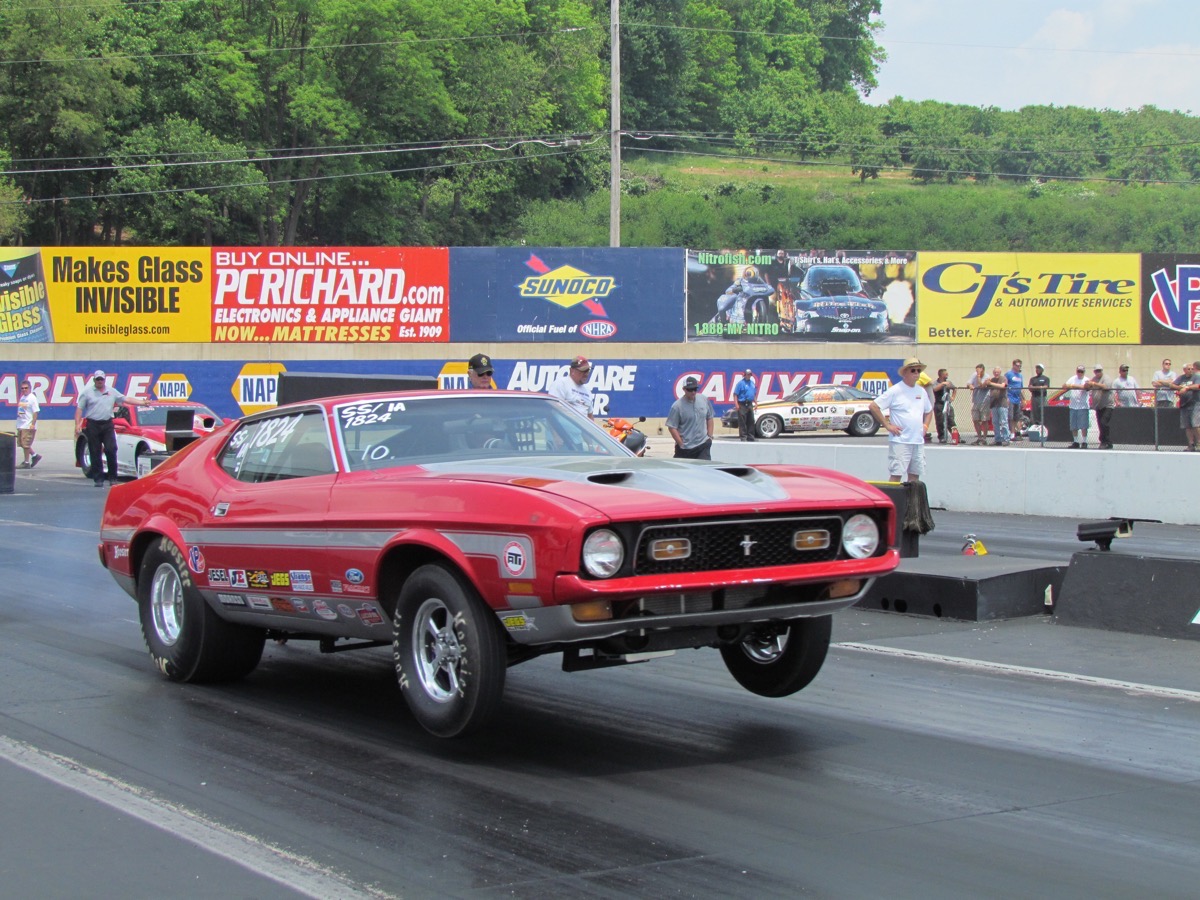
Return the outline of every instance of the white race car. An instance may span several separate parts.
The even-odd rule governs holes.
[[[843,430],[852,436],[863,437],[874,435],[880,426],[868,408],[875,395],[850,386],[827,384],[807,385],[780,400],[760,403],[756,407],[755,433],[758,438],[773,438],[784,433],[824,430]],[[735,407],[724,414],[722,424],[729,428],[738,429],[737,411]]]

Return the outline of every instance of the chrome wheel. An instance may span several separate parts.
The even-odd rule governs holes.
[[[786,647],[788,635],[786,631],[779,634],[754,634],[740,644],[741,649],[750,660],[760,664],[770,664],[777,661],[782,655]]]
[[[153,626],[156,635],[164,646],[174,646],[178,640],[183,627],[184,607],[183,589],[177,570],[169,563],[162,563],[153,575],[150,594],[150,603]]]
[[[464,656],[464,650],[454,629],[454,618],[444,602],[436,598],[429,598],[423,602],[416,612],[412,636],[412,655],[417,667],[417,676],[425,693],[436,702],[447,703],[461,693],[460,669]]]

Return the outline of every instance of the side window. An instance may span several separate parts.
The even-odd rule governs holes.
[[[319,411],[307,411],[253,420],[245,423],[234,432],[218,458],[218,463],[232,477],[241,481],[254,483],[327,474],[335,472],[324,417]]]

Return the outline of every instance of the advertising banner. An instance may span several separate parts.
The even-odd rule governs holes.
[[[424,343],[449,341],[449,265],[447,248],[213,248],[213,272],[211,336],[212,342],[341,343]]]
[[[26,248],[0,248],[0,342],[52,342],[54,338],[48,302],[48,294],[39,251]]]
[[[913,342],[916,322],[915,252],[760,249],[751,251],[687,251],[687,341],[816,341]]]
[[[56,342],[113,342],[132,343],[207,342],[207,320],[210,306],[208,268],[210,248],[164,248],[92,247],[84,248],[42,248],[42,253]]]
[[[1148,345],[1200,343],[1200,255],[1142,254],[1142,343]]]
[[[287,361],[140,361],[95,359],[86,363],[46,361],[24,363],[0,371],[0,415],[14,418],[21,379],[27,377],[42,405],[41,419],[71,420],[79,393],[88,385],[91,373],[99,367],[108,373],[111,385],[126,395],[165,400],[187,400],[205,404],[223,418],[236,418],[275,407],[279,374],[283,371],[354,374],[435,376],[443,389],[466,388],[467,360]],[[590,382],[595,416],[665,417],[687,377],[695,377],[719,411],[734,403],[733,393],[747,365],[754,369],[758,401],[764,403],[782,399],[798,389],[813,384],[849,385],[877,395],[898,378],[899,358],[877,359],[731,360],[701,359],[685,361],[610,359],[594,360]],[[543,392],[567,370],[567,360],[520,357],[492,360],[496,388]]]
[[[678,342],[683,336],[684,251],[677,249],[597,248],[451,248],[450,253],[452,297],[451,331],[454,342],[546,342],[561,341]]]
[[[1057,254],[951,253],[922,251],[918,256],[919,286],[921,300],[917,337],[919,343],[972,344],[1138,344],[1141,339],[1141,275],[1139,254]]]

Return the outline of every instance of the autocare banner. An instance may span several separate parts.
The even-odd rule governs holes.
[[[605,342],[678,342],[683,336],[683,250],[675,249],[603,248],[450,248],[451,288],[455,300],[451,314],[451,331],[454,342]]]
[[[1142,335],[1140,255],[1136,254],[1063,254],[951,253],[922,251],[917,257],[921,300],[917,333],[917,343],[966,344],[1138,344]]]
[[[687,255],[687,341],[812,341],[913,342],[916,321],[915,252],[877,251],[759,249],[753,250],[688,250]]]
[[[105,369],[114,388],[127,395],[164,400],[188,400],[204,404],[226,419],[272,409],[277,403],[278,376],[282,372],[313,372],[355,375],[411,375],[436,377],[442,389],[466,388],[467,360],[286,361],[142,361],[94,359],[85,364],[47,360],[23,362],[15,368],[0,369],[0,410],[10,417],[15,415],[21,378],[27,378],[42,405],[41,417],[48,420],[71,420],[80,391],[88,386],[93,369]],[[704,394],[719,407],[734,403],[734,392],[746,366],[754,368],[758,401],[778,400],[809,384],[844,384],[879,394],[895,380],[900,358],[775,360],[743,358],[677,361],[618,359],[595,360],[587,386],[592,393],[595,416],[665,417],[688,377],[696,377]],[[492,360],[495,386],[504,389],[543,392],[568,369],[565,360],[520,357]]]
[[[433,343],[449,341],[448,249],[442,248],[212,248],[213,274],[211,336],[212,342],[343,343]]]
[[[1143,299],[1142,306],[1142,343],[1149,345],[1200,343],[1200,256],[1188,255],[1142,254]]]

